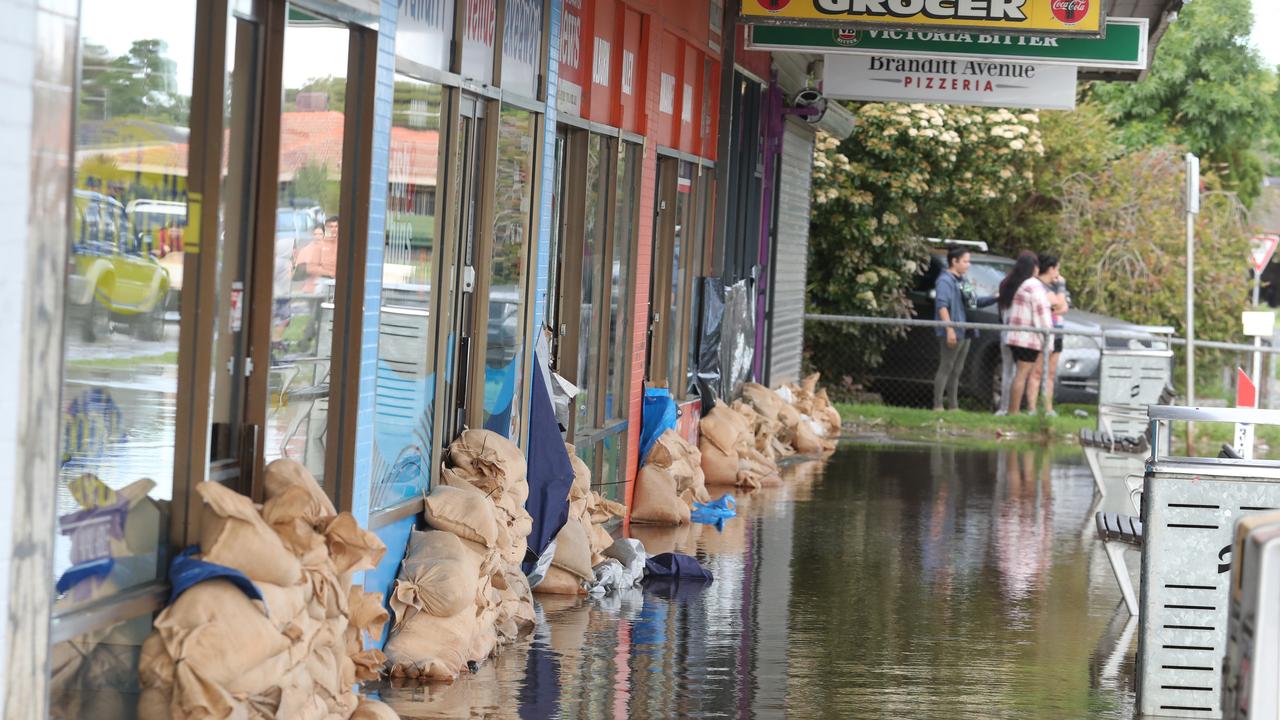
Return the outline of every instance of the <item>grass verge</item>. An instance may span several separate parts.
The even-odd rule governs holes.
[[[1059,416],[1027,415],[997,417],[990,413],[965,410],[938,412],[929,409],[873,404],[835,403],[845,425],[854,432],[899,431],[915,435],[924,434],[992,439],[1057,440],[1077,436],[1081,428],[1095,428],[1097,423],[1095,409],[1089,406],[1064,405],[1057,408]],[[1082,410],[1087,413],[1087,417],[1077,417],[1075,410]]]

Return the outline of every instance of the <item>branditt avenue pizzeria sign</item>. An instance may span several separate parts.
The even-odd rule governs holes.
[[[866,55],[826,55],[824,59],[823,90],[828,98],[864,101],[890,101],[1048,109],[1073,109],[1075,104],[1076,70],[1075,66],[937,58],[907,58]]]
[[[1102,0],[742,0],[742,17],[749,23],[766,24],[821,25],[848,27],[877,27],[959,28],[1014,34],[1101,36],[1104,26]]]

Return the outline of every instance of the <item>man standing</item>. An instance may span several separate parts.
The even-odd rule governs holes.
[[[970,263],[970,252],[962,247],[951,247],[947,254],[947,270],[940,273],[935,285],[935,319],[947,322],[967,322],[967,308],[993,305],[998,299],[994,296],[977,297],[968,281],[966,276]],[[978,335],[975,329],[937,328],[939,340],[939,364],[934,380],[933,407],[935,411],[943,410],[944,390],[951,409],[958,409],[958,385],[972,338]]]
[[[325,222],[323,235],[318,237],[299,251],[295,259],[295,276],[304,280],[302,291],[307,294],[317,292],[318,280],[322,278],[332,279],[336,277],[336,270],[338,254],[339,217],[330,215]]]

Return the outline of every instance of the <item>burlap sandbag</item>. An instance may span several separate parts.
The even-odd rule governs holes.
[[[398,628],[419,611],[442,617],[454,615],[474,604],[479,585],[481,558],[453,534],[440,531],[416,532],[412,534],[408,553],[403,563],[399,578],[395,582],[389,602]]]
[[[302,578],[302,568],[298,558],[286,548],[281,539],[262,518],[250,499],[218,483],[204,482],[196,485],[196,490],[204,500],[199,543],[204,560],[239,570],[251,579],[286,586],[297,584]]]
[[[314,523],[326,518],[335,516],[337,512],[331,500],[309,470],[301,463],[295,460],[281,458],[268,464],[264,473],[264,484],[265,496],[268,500],[283,494],[291,487],[300,487],[306,492],[311,501],[308,508],[307,519]]]
[[[591,561],[591,543],[586,529],[580,519],[570,517],[555,538],[556,546],[552,564],[570,573],[583,580],[593,580],[593,573]]]
[[[770,420],[777,420],[782,408],[786,403],[775,391],[756,383],[746,383],[742,389],[742,400],[747,404],[751,405],[755,411]]]
[[[447,486],[436,486],[425,498],[425,516],[427,524],[436,529],[453,533],[464,539],[479,543],[488,548],[495,548],[499,539],[499,530],[492,501],[479,489]]]
[[[712,444],[724,452],[730,452],[737,443],[739,432],[739,427],[728,419],[731,411],[720,411],[723,405],[717,405],[715,410],[700,419],[699,424],[699,448],[703,447],[704,441]]]
[[[177,668],[185,666],[198,672],[199,684],[178,689],[174,698],[207,694],[209,684],[225,687],[241,681],[246,670],[260,666],[273,657],[288,654],[293,643],[286,635],[278,631],[261,607],[230,582],[222,580],[210,580],[198,584],[182,593],[176,601],[157,616],[154,625],[164,647]],[[264,691],[274,679],[260,678]]]
[[[806,455],[820,455],[826,450],[821,440],[813,431],[808,422],[802,421],[796,426],[792,440],[792,445],[798,453]]]
[[[690,508],[678,495],[675,480],[666,469],[647,465],[641,469],[636,481],[631,516],[631,522],[673,525],[683,524],[690,522]]]
[[[738,459],[737,451],[731,450],[726,452],[710,441],[704,442],[700,442],[701,466],[707,486],[737,485]]]
[[[552,565],[548,570],[542,581],[531,590],[535,594],[562,595],[582,595],[586,593],[580,578],[559,567]]]
[[[473,483],[488,490],[493,482],[505,489],[514,483],[525,480],[527,476],[527,465],[523,454],[515,443],[499,434],[487,430],[472,429],[464,431],[449,447],[449,458],[452,465],[464,471],[466,475],[474,476]]]
[[[325,529],[325,535],[331,557],[339,575],[376,568],[386,550],[385,544],[372,532],[361,528],[350,513],[343,512],[331,521]]]
[[[478,627],[478,618],[473,607],[455,615],[446,617],[438,617],[423,613],[416,614],[390,636],[384,649],[393,677],[403,677],[450,681],[456,678],[465,667],[468,660],[476,659],[467,656]]]

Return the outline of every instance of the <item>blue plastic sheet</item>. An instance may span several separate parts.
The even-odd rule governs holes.
[[[678,415],[677,407],[669,389],[663,388],[647,388],[643,399],[642,416],[642,427],[639,459],[642,466],[648,453],[659,437],[667,430],[676,428]]]
[[[736,517],[736,502],[731,495],[725,494],[718,499],[708,503],[695,502],[691,515],[691,521],[715,526],[717,530],[721,530],[725,520]]]
[[[91,579],[104,579],[109,576],[114,566],[114,558],[107,557],[76,564],[66,570],[57,581],[55,587],[58,594],[62,595],[67,593],[84,581]]]
[[[651,579],[669,579],[684,580],[709,583],[713,581],[713,574],[700,565],[696,558],[688,555],[676,553],[663,553],[646,559],[646,583]]]
[[[249,578],[239,571],[229,567],[196,559],[193,555],[200,549],[196,546],[191,546],[182,551],[170,564],[170,579],[172,587],[168,603],[172,604],[187,590],[199,583],[209,580],[220,579],[229,581],[251,599],[262,601],[265,608],[265,600],[260,590]]]

